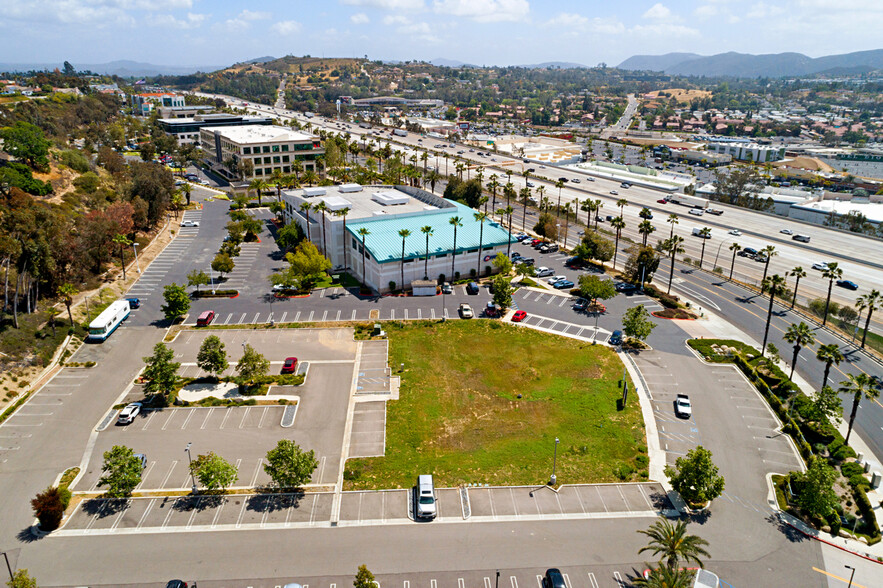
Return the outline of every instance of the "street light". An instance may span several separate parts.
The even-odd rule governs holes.
[[[6,552],[3,552],[3,554],[6,564],[10,579],[11,582],[14,582],[15,579],[9,562],[8,556]],[[499,576],[499,572],[497,572],[498,578]]]
[[[192,468],[192,459],[190,449],[193,442],[188,442],[185,448],[185,452],[187,453],[188,457],[188,461],[189,463],[192,482],[192,493],[197,495],[197,487],[194,474]]]
[[[549,486],[555,486],[557,478],[555,473],[556,465],[557,451],[557,447],[559,443],[559,439],[557,436],[555,439],[555,443],[553,457],[553,468],[552,473],[550,479]]]
[[[849,581],[848,586],[847,588],[850,588],[852,583],[853,578],[855,573],[855,569],[853,566],[845,565],[845,568],[850,569],[851,573]]]
[[[137,270],[139,274],[141,273],[140,266],[140,264],[138,260],[137,249],[137,242],[132,241],[134,242],[132,244],[133,248],[136,262]]]
[[[729,238],[725,238],[720,244],[716,254],[715,259],[713,266],[713,270],[717,267],[717,263],[719,254],[721,250],[723,244],[724,244],[730,240]]]

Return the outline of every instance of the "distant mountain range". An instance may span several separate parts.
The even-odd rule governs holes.
[[[707,56],[703,56],[691,53],[670,53],[658,56],[646,55],[633,56],[622,62],[618,68],[628,70],[658,71],[675,75],[721,77],[777,77],[802,76],[823,73],[858,73],[883,69],[883,50],[872,50],[814,58],[798,53],[787,53],[756,55],[731,52]]]
[[[558,68],[563,69],[584,68],[589,67],[583,64],[568,62],[562,62],[554,61],[552,62],[546,62],[535,64],[521,64],[513,67],[532,69],[545,68]],[[476,65],[456,60],[452,60],[444,58],[436,58],[428,61],[433,65],[440,67],[450,67],[454,68],[463,67],[481,67]]]
[[[185,75],[194,73],[198,71],[205,72],[211,72],[223,68],[224,66],[209,65],[191,66],[177,66],[159,65],[128,60],[119,60],[100,64],[91,64],[72,62],[73,66],[79,71],[91,71],[99,74],[110,75],[116,75],[122,77],[138,77],[162,75]],[[19,72],[63,69],[63,62],[48,63],[0,63],[0,71],[9,72]]]

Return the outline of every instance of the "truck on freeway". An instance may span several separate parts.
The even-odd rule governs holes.
[[[694,196],[679,194],[672,194],[667,197],[668,201],[681,205],[704,209],[708,207],[709,201],[706,199]]]

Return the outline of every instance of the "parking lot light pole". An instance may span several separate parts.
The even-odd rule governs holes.
[[[192,442],[188,442],[185,448],[185,452],[187,453],[188,457],[189,468],[190,470],[192,482],[192,492],[194,495],[197,494],[197,486],[192,468],[192,459],[190,450],[191,448]]]
[[[556,436],[555,441],[553,456],[553,468],[552,473],[550,479],[549,486],[555,486],[557,480],[555,472],[556,467],[557,451],[557,447],[559,443],[559,438]]]
[[[133,241],[132,244],[133,247],[136,264],[137,270],[140,275],[141,272],[140,267],[140,263],[138,259],[137,250],[137,242]]]
[[[851,588],[852,582],[855,572],[855,567],[847,565],[845,565],[845,568],[850,569],[851,573],[849,581],[848,586],[847,588]]]
[[[10,577],[10,582],[14,582],[15,579],[9,562],[8,556],[6,552],[3,552],[3,554],[6,564],[7,569]],[[499,573],[498,571],[498,575],[499,577]]]

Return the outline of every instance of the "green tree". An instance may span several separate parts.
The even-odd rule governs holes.
[[[264,470],[279,488],[297,488],[310,481],[312,474],[318,466],[318,461],[313,450],[305,452],[293,440],[283,439],[278,441],[277,446],[268,452],[266,458],[267,463],[263,465]]]
[[[242,357],[238,361],[236,369],[242,379],[250,383],[257,377],[265,375],[268,371],[271,363],[261,354],[254,349],[250,344],[245,344]]]
[[[666,466],[665,473],[669,478],[672,486],[684,499],[688,503],[692,505],[702,505],[719,496],[724,491],[725,482],[717,467],[712,461],[712,453],[700,445],[689,451],[686,456],[677,458],[674,467]]]
[[[615,297],[616,293],[615,287],[612,280],[604,280],[593,274],[581,274],[578,280],[580,296],[590,301],[593,305],[596,304],[598,299],[605,300]]]
[[[512,306],[512,294],[513,290],[511,286],[511,280],[507,278],[504,274],[497,274],[493,279],[492,283],[493,289],[493,302],[498,305],[504,310]]]
[[[694,563],[702,567],[701,557],[711,557],[703,547],[708,545],[707,541],[695,535],[687,534],[687,523],[682,519],[673,524],[667,519],[660,516],[648,530],[638,530],[637,532],[645,535],[650,538],[649,544],[641,549],[637,553],[650,552],[659,557],[659,563],[671,570],[679,568],[681,563]]]
[[[141,376],[146,380],[143,391],[147,394],[169,394],[174,388],[178,380],[177,372],[181,364],[173,361],[175,353],[163,343],[158,341],[153,350],[153,355],[142,358],[146,365]]]
[[[35,515],[39,520],[41,530],[48,532],[57,529],[61,522],[66,508],[66,502],[62,491],[57,487],[52,486],[42,492],[37,494],[35,498],[31,500],[31,505]],[[65,490],[67,492],[69,501],[69,491]]]
[[[20,569],[14,572],[12,579],[11,579],[6,582],[6,586],[10,588],[37,588],[37,584],[36,579],[29,575],[28,569]]]
[[[793,309],[795,305],[796,301],[799,284],[801,278],[806,277],[807,273],[802,267],[796,265],[791,271],[786,273],[786,276],[790,276],[795,278],[795,283],[791,305],[791,309]]]
[[[235,267],[235,263],[229,254],[222,252],[216,255],[211,264],[211,269],[219,273],[221,279],[223,279],[223,274],[232,272]]]
[[[511,259],[507,256],[501,252],[499,252],[492,261],[492,265],[497,272],[502,275],[507,275],[511,272],[513,265]]]
[[[73,284],[65,283],[58,288],[58,294],[65,306],[69,315],[70,327],[73,328],[73,321],[71,309],[73,301],[73,297],[77,295],[79,292]]]
[[[611,225],[615,231],[614,253],[613,260],[613,268],[615,269],[616,265],[616,261],[618,252],[618,244],[621,237],[622,231],[626,226],[626,224],[624,220],[621,216],[617,216],[611,221]]]
[[[213,452],[199,456],[190,463],[190,471],[200,484],[211,491],[220,489],[224,490],[233,484],[238,480],[238,472],[235,466]]]
[[[44,171],[48,171],[48,155],[51,144],[40,128],[28,122],[18,121],[13,126],[0,128],[0,137],[3,141],[3,148],[9,155],[20,160],[33,169]]]
[[[295,223],[290,223],[280,228],[276,234],[276,241],[278,246],[284,251],[288,251],[295,248],[299,242],[303,241],[304,235],[302,229]]]
[[[842,420],[842,412],[843,408],[839,397],[835,390],[829,386],[823,386],[820,391],[813,396],[810,406],[808,417],[814,422],[823,423],[826,419],[837,424]]]
[[[861,342],[861,348],[865,347],[866,338],[868,333],[869,326],[873,312],[879,308],[879,305],[883,298],[881,298],[881,292],[873,288],[869,293],[860,296],[857,301],[858,306],[869,309],[868,311]]]
[[[676,255],[685,251],[683,246],[684,238],[678,235],[677,236],[673,236],[663,242],[660,248],[670,255],[670,268],[667,292],[670,294],[674,273],[674,266]]]
[[[219,337],[215,335],[209,335],[202,343],[198,352],[197,359],[197,364],[202,370],[218,376],[226,370],[229,366],[225,346]]]
[[[353,583],[354,588],[378,588],[373,573],[368,570],[367,566],[363,564],[359,566],[358,570]]]
[[[453,216],[449,218],[448,222],[452,225],[454,233],[453,235],[452,258],[452,265],[450,279],[454,281],[455,271],[455,258],[457,251],[457,229],[463,226],[461,218],[458,216]]]
[[[428,225],[423,227],[419,230],[425,235],[425,245],[424,268],[424,280],[428,280],[428,269],[429,247],[429,238],[433,235],[434,231],[432,226]]]
[[[642,238],[642,245],[646,246],[649,235],[656,230],[655,226],[648,220],[644,220],[639,224],[638,229],[639,234],[641,234]]]
[[[584,234],[582,241],[574,250],[574,255],[582,261],[597,261],[603,263],[613,258],[614,252],[614,243],[595,232]]]
[[[827,268],[822,272],[822,276],[829,281],[824,313],[823,316],[823,326],[827,324],[828,313],[832,291],[832,287],[835,280],[839,280],[843,274],[843,270],[839,268],[837,262],[831,262],[827,264]]]
[[[801,482],[799,495],[796,500],[802,511],[811,517],[824,519],[831,515],[839,504],[840,500],[834,488],[834,484],[837,479],[837,473],[824,459],[817,456],[812,456],[806,472],[799,476]]]
[[[840,362],[844,360],[844,356],[835,342],[830,344],[820,345],[817,351],[816,358],[826,364],[825,366],[821,388],[826,387],[832,365],[835,364],[839,366]]]
[[[403,293],[405,289],[404,268],[405,258],[406,244],[406,240],[411,234],[411,230],[404,228],[398,231],[398,235],[402,238],[402,250],[400,263],[401,279],[400,283]]]
[[[142,477],[142,464],[140,458],[136,457],[132,449],[125,446],[116,445],[103,454],[104,461],[102,467],[103,474],[98,481],[98,486],[107,487],[105,494],[113,498],[121,498],[128,497],[141,481]]]
[[[840,392],[848,394],[853,393],[853,403],[848,424],[848,431],[845,439],[844,444],[848,444],[849,439],[858,410],[862,398],[875,399],[879,396],[880,392],[872,379],[868,374],[862,372],[857,375],[851,374],[847,374],[847,379],[841,382]]]
[[[701,270],[704,259],[704,253],[707,241],[708,241],[711,234],[711,229],[708,227],[704,227],[700,230],[699,235],[702,240],[700,257],[699,264]]]
[[[473,214],[475,221],[480,223],[480,234],[476,269],[476,273],[479,277],[481,274],[481,265],[483,245],[483,227],[484,223],[488,218],[488,214],[484,212],[477,212]]]
[[[665,566],[654,569],[651,569],[647,579],[642,576],[632,579],[632,585],[642,588],[690,588],[693,584],[694,572],[688,569],[680,568],[672,570]]]
[[[163,296],[165,304],[160,308],[167,320],[173,320],[187,313],[190,308],[190,299],[186,291],[185,287],[173,283],[164,287]]]
[[[361,238],[362,242],[361,253],[362,251],[362,284],[363,288],[367,287],[366,280],[366,255],[367,251],[366,246],[366,237],[370,234],[370,230],[365,227],[360,227],[357,232]]]
[[[331,262],[319,252],[317,248],[312,242],[304,240],[299,244],[294,252],[286,254],[286,260],[290,263],[293,274],[305,282],[312,283],[321,277],[325,272],[331,268]]]
[[[660,262],[660,258],[655,249],[647,246],[632,248],[632,251],[625,265],[624,272],[627,279],[632,282],[642,284],[652,282],[653,276],[657,270]]]
[[[208,285],[210,282],[210,278],[208,274],[202,270],[195,269],[188,273],[187,278],[188,282],[188,286],[195,286],[198,293],[200,285]]]
[[[132,242],[123,234],[117,234],[113,236],[112,241],[115,244],[119,245],[119,249],[122,272],[123,272],[123,280],[126,281],[126,271],[124,255],[124,248],[132,244]]]
[[[624,335],[643,341],[648,336],[656,326],[650,319],[650,315],[646,308],[642,305],[637,305],[625,311],[622,321]]]
[[[783,336],[784,340],[793,345],[793,354],[791,370],[789,378],[793,380],[793,375],[801,348],[805,346],[814,345],[815,339],[812,330],[807,324],[801,321],[799,324],[791,324]]]

